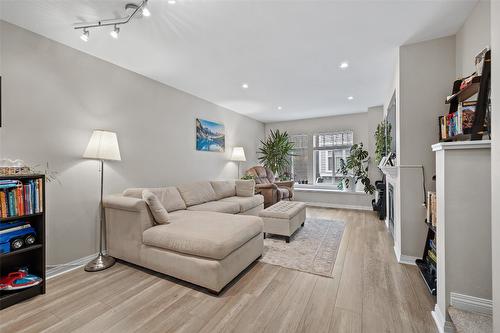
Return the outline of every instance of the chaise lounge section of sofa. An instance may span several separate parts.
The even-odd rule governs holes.
[[[126,189],[121,195],[111,195],[104,198],[107,234],[107,246],[108,254],[116,258],[172,276],[206,288],[217,294],[232,280],[254,261],[262,255],[263,247],[262,221],[257,215],[263,208],[263,196],[254,194],[254,181],[230,181],[196,182],[175,187]],[[142,194],[145,189],[155,194],[168,213],[168,224],[157,224],[147,204],[142,198]]]

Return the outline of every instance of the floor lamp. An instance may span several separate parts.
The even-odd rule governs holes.
[[[245,162],[246,160],[244,149],[243,147],[233,147],[231,158],[232,161],[234,161],[238,162],[238,180],[240,177],[240,164],[241,162]]]
[[[95,159],[100,161],[100,171],[101,175],[100,190],[99,219],[100,219],[99,246],[99,252],[97,257],[85,265],[85,271],[92,272],[100,271],[111,267],[115,262],[114,258],[103,253],[103,230],[104,226],[103,217],[103,174],[104,160],[111,160],[120,161],[121,159],[116,133],[114,132],[99,130],[94,130],[88,145],[83,155],[84,158]]]

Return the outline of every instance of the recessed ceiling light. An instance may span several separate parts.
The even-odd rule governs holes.
[[[248,89],[249,87],[250,86],[246,83],[244,83],[240,86],[244,89]]]
[[[281,110],[280,111],[284,108],[282,106],[278,106],[277,109],[277,110]]]
[[[169,0],[168,3],[171,4],[176,4],[176,0]]]
[[[347,97],[348,100],[352,100],[355,98],[352,96]]]
[[[81,40],[84,40],[82,41],[87,42],[89,39],[89,31],[85,29],[84,28],[81,37],[80,35]]]
[[[110,32],[111,37],[115,39],[118,39],[120,29],[116,26],[115,26],[114,30]]]
[[[347,69],[349,67],[349,63],[347,62],[342,62],[339,66],[340,69]]]
[[[142,14],[144,17],[148,17],[151,16],[151,13],[147,7],[143,7],[142,10]]]

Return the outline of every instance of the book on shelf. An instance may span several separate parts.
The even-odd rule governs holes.
[[[464,101],[458,105],[457,111],[443,116],[439,117],[440,134],[440,140],[445,140],[451,137],[462,134],[470,134],[472,129],[477,101]]]
[[[23,182],[16,180],[0,180],[0,218],[4,218],[27,215],[38,213],[42,213],[43,201],[42,179],[31,179]]]
[[[435,241],[432,239],[429,240],[429,245],[432,250],[436,251],[436,248]]]
[[[462,129],[463,133],[468,134],[471,132],[474,120],[474,116],[476,108],[477,102],[478,101],[465,101],[464,103],[463,101],[459,107],[460,112],[461,110],[462,118]]]
[[[437,263],[437,257],[435,251],[431,249],[429,249],[428,252],[428,257],[432,260],[434,264]]]
[[[427,223],[435,227],[436,227],[437,223],[437,212],[436,208],[437,204],[436,197],[436,192],[428,191],[427,194],[427,206],[426,219]]]

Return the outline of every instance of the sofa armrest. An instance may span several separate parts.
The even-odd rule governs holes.
[[[256,184],[255,187],[257,189],[277,189],[277,185],[274,184],[274,183],[271,183],[267,184]]]
[[[279,187],[286,187],[293,188],[294,186],[294,181],[275,181],[275,184]]]
[[[129,197],[120,195],[108,195],[103,198],[103,204],[104,208],[110,208],[129,211],[138,212],[147,209],[146,202],[142,199],[133,197]]]
[[[107,251],[111,256],[134,263],[140,263],[140,258],[142,243],[143,232],[148,229],[154,226],[154,221],[151,213],[144,200],[138,198],[126,197],[119,195],[110,195],[103,198],[103,205],[105,209]]]

